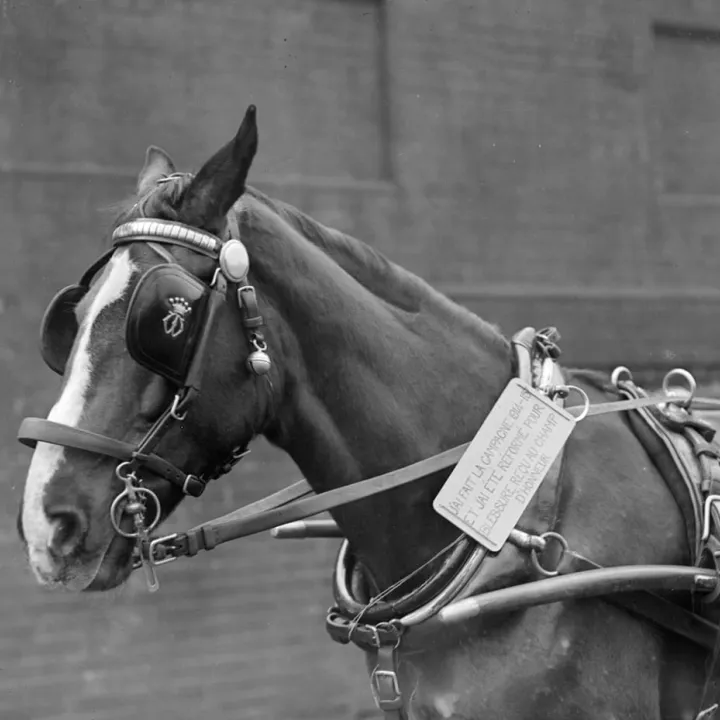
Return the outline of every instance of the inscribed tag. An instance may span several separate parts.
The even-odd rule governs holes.
[[[515,378],[510,381],[466,451],[434,500],[433,507],[441,515],[492,552],[500,550],[575,427],[575,418],[550,400],[547,396]]]

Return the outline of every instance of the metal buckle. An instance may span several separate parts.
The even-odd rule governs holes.
[[[185,398],[180,394],[182,393],[177,393],[174,397],[170,411],[170,415],[176,420],[182,422],[186,418],[187,414],[187,410],[181,414],[178,413],[178,409],[182,402]]]
[[[720,504],[720,495],[709,495],[705,500],[703,518],[703,525],[702,540],[703,542],[707,541],[710,536],[711,530],[711,514],[712,506]]]
[[[384,711],[400,709],[402,703],[402,697],[396,672],[389,670],[381,670],[376,667],[373,671],[371,678],[371,690],[376,704],[379,709]],[[387,679],[389,682],[389,687],[380,685],[380,679]],[[384,696],[385,689],[392,691],[392,696]]]
[[[156,538],[150,541],[148,548],[148,562],[154,566],[159,566],[167,564],[176,560],[177,556],[169,554],[165,557],[160,559],[156,559],[156,551],[158,547],[174,540],[178,537],[178,533],[172,533],[174,534]]]
[[[183,482],[182,491],[184,495],[189,495],[188,491],[187,490],[188,484],[193,480],[200,480],[197,476],[192,474],[188,474]]]

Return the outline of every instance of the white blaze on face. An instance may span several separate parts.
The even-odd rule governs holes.
[[[97,293],[93,299],[83,321],[70,367],[66,369],[66,381],[61,396],[50,412],[47,419],[63,424],[76,427],[83,416],[93,368],[93,360],[90,344],[92,330],[102,310],[114,302],[122,298],[128,289],[133,274],[137,267],[129,257],[129,249],[125,248],[113,256],[99,281]],[[62,464],[65,453],[64,447],[39,442],[32,457],[24,492],[22,520],[24,534],[27,541],[30,563],[39,580],[46,581],[53,569],[47,554],[47,545],[50,538],[51,526],[43,506],[45,490]]]

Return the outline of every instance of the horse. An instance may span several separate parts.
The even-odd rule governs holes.
[[[187,495],[199,495],[207,481],[225,472],[260,434],[291,457],[316,493],[345,490],[369,478],[415,464],[473,438],[519,369],[514,345],[498,328],[455,303],[371,247],[246,184],[258,143],[256,109],[250,106],[235,137],[192,174],[178,172],[169,154],[155,146],[148,148],[133,197],[123,204],[110,232],[117,241],[74,287],[55,298],[43,326],[43,355],[63,379],[59,397],[38,431],[18,516],[18,529],[34,576],[44,587],[103,592],[123,584],[132,571],[137,538],[158,527]],[[428,637],[420,647],[406,651],[398,640],[395,668],[386,674],[402,692],[402,701],[389,708],[398,716],[425,720],[645,718],[691,718],[699,696],[707,651],[599,598],[560,601],[468,620]],[[572,548],[605,566],[651,563],[687,565],[693,557],[681,508],[623,413],[609,413],[577,422],[558,462],[559,479],[525,515],[527,532],[557,531]],[[399,582],[408,594],[428,587],[464,534],[432,507],[450,471],[442,467],[423,479],[334,508],[331,513],[371,594],[390,598]],[[517,544],[507,543],[484,559],[473,580],[479,593],[528,583],[536,577],[527,554]],[[618,399],[616,389],[602,373],[562,368],[565,378],[596,404]],[[378,663],[373,647],[367,649],[368,671]]]

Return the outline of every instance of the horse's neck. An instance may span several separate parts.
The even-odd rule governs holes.
[[[421,313],[414,314],[390,306],[351,281],[342,270],[320,262],[311,274],[287,273],[269,289],[282,327],[281,354],[283,399],[267,438],[287,451],[316,491],[333,489],[412,463],[470,439],[509,379],[511,371],[509,346],[483,323],[472,324],[461,309],[454,324],[446,302],[429,295]],[[421,480],[395,492],[381,494],[333,513],[346,537],[382,586],[417,567],[455,537],[456,531],[432,511],[431,501],[441,482]],[[272,272],[282,273],[276,261]]]

